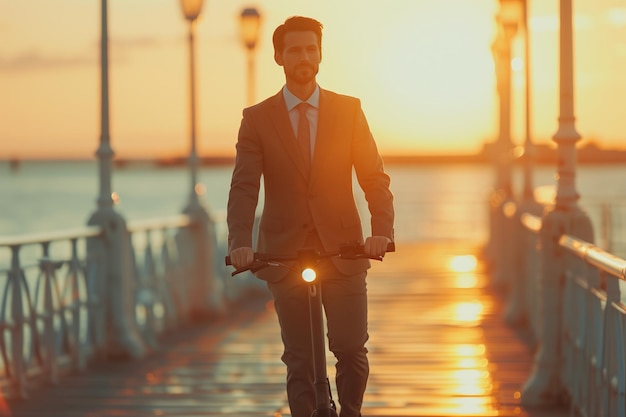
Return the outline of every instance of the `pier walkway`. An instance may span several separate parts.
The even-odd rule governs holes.
[[[388,254],[383,263],[374,263],[368,279],[370,303],[370,339],[368,343],[371,373],[363,411],[364,417],[436,417],[440,416],[565,417],[566,410],[525,410],[520,407],[520,389],[531,372],[532,352],[517,333],[505,324],[503,318],[504,301],[489,285],[489,274],[479,260],[475,269],[471,270],[471,254],[477,257],[481,248],[468,242],[399,244],[396,253]],[[284,389],[285,370],[280,360],[282,346],[271,302],[265,294],[258,294],[234,309],[235,313],[176,332],[162,339],[159,349],[140,361],[98,363],[83,374],[65,375],[57,386],[41,388],[31,392],[31,398],[0,404],[0,414],[15,417],[146,417],[151,416],[182,417],[229,416],[235,417],[290,416]],[[334,379],[333,360],[329,355],[329,374]]]

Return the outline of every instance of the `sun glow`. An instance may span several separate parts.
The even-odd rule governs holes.
[[[371,128],[382,153],[458,153],[478,151],[484,143],[497,137],[498,113],[491,45],[496,35],[495,16],[499,7],[497,0],[399,0],[391,2],[367,1],[345,1],[320,0],[313,2],[265,2],[262,8],[263,23],[256,55],[256,101],[275,94],[284,83],[283,73],[273,60],[272,30],[294,13],[316,17],[324,24],[324,56],[318,80],[323,88],[361,98]],[[92,158],[99,137],[98,26],[93,24],[99,12],[96,2],[80,2],[81,8],[66,0],[51,2],[15,2],[3,11],[0,27],[5,41],[0,46],[1,99],[0,158]],[[149,1],[150,20],[142,19],[145,9],[124,1],[109,10],[111,91],[112,147],[119,158],[181,157],[188,150],[187,25],[174,1]],[[605,145],[623,148],[624,75],[626,66],[626,11],[622,0],[585,0],[575,16],[576,92],[580,130]],[[197,26],[198,151],[203,155],[232,155],[246,95],[246,54],[236,34],[240,3],[224,1],[205,6]],[[559,2],[529,2],[530,70],[532,77],[532,131],[538,143],[551,140],[558,115]],[[514,51],[512,140],[520,144],[523,131],[524,78],[521,29],[514,43]]]
[[[423,24],[415,25],[410,13],[383,33],[373,51],[376,58],[374,80],[382,98],[376,103],[367,105],[374,110],[373,117],[384,120],[383,130],[396,140],[402,141],[403,145],[425,147],[440,151],[459,146],[458,137],[464,137],[471,141],[473,135],[488,135],[483,126],[490,126],[486,122],[492,115],[484,110],[490,108],[493,98],[494,69],[492,57],[488,47],[492,34],[492,24],[486,21],[483,26],[476,24],[486,17],[468,7],[451,15],[445,9],[427,8],[421,11],[425,16]]]

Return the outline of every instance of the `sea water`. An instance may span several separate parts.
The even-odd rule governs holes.
[[[497,183],[495,167],[489,165],[475,164],[426,164],[422,165],[388,165],[386,169],[390,176],[396,211],[396,241],[409,242],[429,240],[461,240],[483,242],[488,239],[489,210],[488,198]],[[0,236],[6,236],[62,230],[84,226],[96,209],[99,190],[98,165],[95,160],[66,162],[54,161],[24,161],[13,171],[7,162],[0,162]],[[160,167],[145,162],[114,169],[112,176],[112,188],[117,198],[116,210],[128,221],[174,215],[182,212],[189,199],[191,187],[191,175],[187,167]],[[623,239],[626,220],[626,167],[619,165],[592,166],[585,165],[577,167],[576,187],[580,197],[579,204],[591,216],[597,240],[604,240],[599,234],[605,228],[607,206],[611,214],[610,228],[615,242]],[[201,200],[209,212],[221,220],[227,204],[232,166],[201,167],[197,176],[204,190]],[[533,187],[556,187],[556,168],[551,166],[538,166],[532,172]],[[369,233],[369,219],[366,204],[355,180],[355,194],[363,217],[365,233]],[[522,173],[520,168],[515,168],[512,177],[514,194],[519,196],[522,186]]]

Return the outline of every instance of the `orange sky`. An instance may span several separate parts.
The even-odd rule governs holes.
[[[261,1],[254,3],[206,0],[197,31],[198,148],[201,155],[232,154],[246,95],[245,53],[238,39],[238,15],[243,6],[257,6],[264,17],[257,57],[257,99],[276,93],[283,84],[282,69],[272,61],[271,31],[288,16],[298,14],[313,16],[325,23],[323,57],[318,80],[322,87],[360,97],[373,132],[383,153],[477,152],[485,140],[493,140],[498,129],[493,60],[490,49],[495,33],[496,0],[396,0],[385,2],[371,0]],[[93,157],[100,135],[99,100],[99,56],[100,0],[0,1],[0,158]],[[188,71],[187,28],[177,0],[109,0],[111,111],[111,144],[118,157],[152,157],[188,153]],[[574,0],[575,22],[575,106],[578,132],[587,140],[594,140],[606,146],[626,148],[626,8],[622,0]],[[532,46],[533,132],[537,142],[548,142],[557,129],[558,107],[558,1],[530,1]],[[523,72],[515,73],[513,142],[523,142]]]

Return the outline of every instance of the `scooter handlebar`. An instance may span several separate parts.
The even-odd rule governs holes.
[[[324,258],[336,257],[346,259],[362,259],[364,258],[383,261],[383,256],[371,256],[364,253],[364,245],[360,244],[347,244],[341,247],[338,252],[322,253],[315,251],[306,250],[308,259],[312,257],[317,260]],[[265,267],[272,266],[284,266],[281,261],[296,261],[302,259],[304,255],[301,254],[289,256],[282,256],[259,253],[255,252],[253,263],[243,269],[234,271],[232,274],[233,275],[250,270],[254,272]],[[387,247],[386,252],[395,252],[395,242],[390,242]],[[225,256],[225,265],[232,266],[230,256]]]

